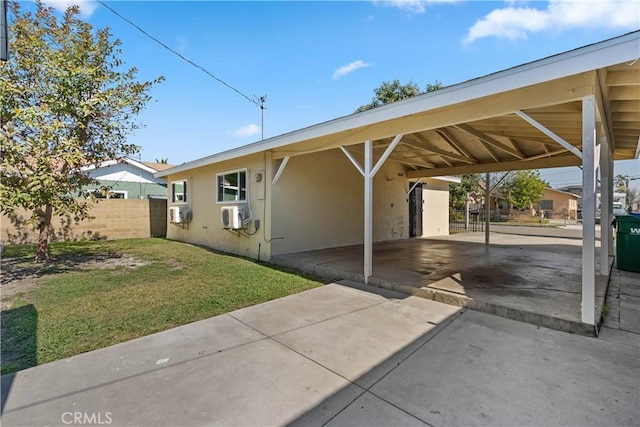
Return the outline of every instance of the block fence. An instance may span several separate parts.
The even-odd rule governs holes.
[[[77,221],[71,216],[54,216],[52,220],[52,229],[49,241],[65,241],[106,239],[111,240],[129,238],[166,237],[167,225],[167,201],[160,199],[107,199],[96,202],[87,201],[91,206],[89,213],[94,218]],[[16,218],[11,219],[3,215],[0,227],[2,244],[20,244],[37,242],[38,232],[35,226],[24,222],[29,216],[26,210],[18,211]]]

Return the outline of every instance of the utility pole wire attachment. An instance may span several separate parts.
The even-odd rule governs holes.
[[[253,102],[260,107],[261,111],[261,140],[264,140],[264,111],[266,108],[265,104],[267,95],[265,94],[264,96],[256,97],[254,94],[254,98]]]

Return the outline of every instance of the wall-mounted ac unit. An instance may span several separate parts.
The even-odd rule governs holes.
[[[226,206],[221,208],[221,219],[223,228],[226,229],[238,230],[243,228],[243,211],[237,206]]]
[[[189,222],[190,216],[190,212],[188,207],[182,206],[174,206],[169,208],[169,212],[170,222],[176,224],[184,223]]]

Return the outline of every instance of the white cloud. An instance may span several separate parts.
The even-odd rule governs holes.
[[[427,5],[441,3],[454,3],[461,0],[373,0],[374,5],[379,5],[387,7],[394,7],[399,9],[408,13],[417,14],[421,14],[425,12]]]
[[[336,80],[360,68],[364,68],[372,65],[361,60],[357,60],[339,68],[335,71],[333,75],[333,79]]]
[[[511,40],[526,39],[530,34],[545,31],[559,32],[577,28],[600,28],[628,30],[640,28],[640,2],[636,0],[549,0],[545,9],[538,9],[531,7],[520,7],[512,6],[495,9],[478,21],[469,29],[464,41],[468,44],[485,37],[493,37]]]
[[[241,138],[259,134],[261,130],[260,127],[254,124],[248,124],[250,125],[243,126],[236,130],[230,131],[227,133],[230,135]]]
[[[69,6],[74,5],[78,5],[80,10],[81,15],[88,17],[92,15],[97,8],[98,4],[97,2],[89,0],[43,0],[43,3],[50,6],[59,11],[64,13]]]

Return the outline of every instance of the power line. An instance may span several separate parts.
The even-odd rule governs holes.
[[[119,13],[101,0],[97,0],[97,2],[131,25],[143,34],[183,60],[193,66],[199,69],[217,81],[246,99],[248,101],[264,110],[264,101],[266,96],[258,98],[251,98],[232,86],[216,76],[212,73],[203,67],[187,58],[178,52],[168,46],[158,39],[148,33],[136,24]]]

